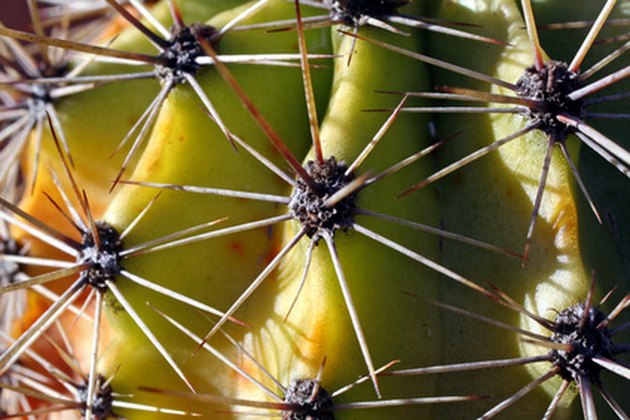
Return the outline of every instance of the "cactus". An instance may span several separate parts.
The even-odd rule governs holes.
[[[630,298],[628,223],[630,156],[627,147],[627,2],[612,0],[567,6],[565,0],[445,0],[441,2],[394,0],[190,0],[81,2],[20,0],[32,19],[26,30],[6,20],[0,28],[0,418],[243,418],[265,416],[289,419],[378,418],[489,418],[502,414],[523,418],[627,418],[630,411],[627,329]]]

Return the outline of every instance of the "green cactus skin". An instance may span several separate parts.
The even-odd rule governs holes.
[[[315,378],[325,356],[326,362],[322,375],[322,386],[330,392],[351,381],[360,372],[366,372],[365,362],[359,348],[326,244],[323,239],[315,246],[304,288],[286,323],[282,321],[295,297],[301,278],[310,241],[306,236],[281,263],[276,275],[261,286],[260,291],[244,309],[245,319],[255,319],[255,329],[244,340],[249,350],[285,385],[299,378]],[[432,298],[436,295],[437,274],[412,260],[350,229],[346,232],[338,230],[333,235],[346,279],[375,365],[380,366],[395,357],[405,365],[435,362],[439,357],[439,340],[435,334],[437,315],[432,309],[419,307],[415,301],[399,291],[405,291]],[[419,89],[426,87],[425,66],[358,40],[350,65],[345,57],[336,60],[333,94],[321,128],[323,158],[333,156],[339,161],[352,162],[378,130],[387,115],[377,118],[360,110],[394,106],[398,98],[373,92],[375,86],[386,90]],[[425,160],[404,171],[385,179],[357,194],[357,206],[434,226],[438,224],[435,192],[430,189],[410,199],[397,201],[392,194],[414,179],[432,171],[430,160]],[[400,115],[375,150],[358,171],[359,175],[368,169],[378,172],[421,149],[427,138],[425,119]],[[437,255],[437,239],[433,237],[404,229],[388,223],[357,215],[355,221],[433,260]],[[380,380],[383,396],[389,398],[431,395],[433,387],[431,377],[418,380]],[[339,398],[335,403],[360,400],[374,400],[374,389],[366,384]],[[417,48],[412,40],[370,29],[362,29],[359,33],[391,42],[402,43],[409,48]],[[383,418],[388,410],[380,409],[358,413],[351,411],[334,413],[337,418]],[[333,30],[337,54],[350,52],[353,39]],[[396,415],[430,417],[430,408],[405,407],[396,409]],[[265,399],[260,391],[251,384],[245,384],[239,394],[240,398]],[[282,228],[285,245],[300,231],[300,224],[292,221]],[[307,160],[315,158],[312,150]],[[389,77],[395,69],[397,77]]]
[[[609,233],[596,224],[559,150],[555,150],[529,257],[523,268],[517,260],[446,240],[439,249],[437,238],[363,215],[354,215],[356,222],[475,281],[491,281],[532,312],[551,320],[562,310],[586,299],[592,270],[597,273],[596,300],[615,285],[627,294],[630,262],[627,239],[629,186],[626,179],[590,151],[579,153],[581,171],[604,217]],[[351,229],[334,231],[335,242],[375,367],[399,358],[401,368],[540,355],[548,351],[521,339],[518,335],[415,300],[408,293],[442,301],[542,335],[550,333],[528,317],[506,309]],[[325,241],[315,246],[305,286],[288,320],[284,321],[301,279],[310,238],[305,237],[234,315],[250,326],[223,325],[276,379],[287,387],[298,379],[312,379],[321,374],[321,385],[330,392],[368,373]],[[432,161],[424,160],[357,193],[357,206],[436,227],[443,221],[447,229],[513,250],[522,250],[548,140],[544,133],[532,132],[430,186],[398,200],[395,195],[433,172]],[[172,317],[202,338],[213,325],[193,309],[123,280],[116,283],[198,389],[219,398],[205,403],[140,388],[187,391],[184,385],[109,293],[98,374],[113,375],[115,392],[134,395],[133,401],[221,418],[248,417],[226,412],[230,397],[271,401],[256,386],[189,340],[146,303]],[[221,131],[205,114],[189,86],[176,86],[165,102],[143,155],[123,179],[144,182],[220,188],[288,196],[292,190],[241,148],[236,154]],[[352,59],[337,58],[331,95],[329,69],[314,70],[318,115],[323,115],[321,133],[324,155],[349,163],[358,155],[387,117],[363,110],[396,106],[397,97],[375,93],[375,89],[398,91],[428,90],[428,83],[488,90],[488,86],[441,70],[428,75],[423,65],[358,40]],[[64,128],[68,130],[77,176],[93,199],[94,213],[123,231],[157,194],[158,189],[121,184],[112,197],[106,193],[121,164],[123,153],[110,160],[97,157],[108,156],[157,91],[154,81],[106,85],[59,102]],[[224,311],[301,227],[294,221],[136,257],[123,262],[126,270]],[[428,45],[431,54],[513,83],[532,62],[531,47],[515,0],[445,0],[442,4],[413,1],[409,13],[435,8],[440,18],[479,23],[483,34],[510,41],[510,48],[479,44],[469,50],[462,48],[461,40],[431,34]],[[465,418],[482,413],[550,369],[546,362],[532,365],[434,376],[378,378],[384,399],[449,394],[483,394],[493,399],[467,404],[335,412],[335,418]],[[285,203],[272,203],[164,190],[149,212],[124,242],[127,247],[207,221],[229,215],[215,230],[286,213]],[[299,69],[229,66],[231,72],[299,159],[313,159]],[[522,128],[527,122],[519,115],[440,115],[436,117],[438,139],[463,131],[437,155],[441,166]],[[222,99],[216,104],[229,129],[284,169],[283,163],[222,78],[212,69],[203,69],[199,79],[208,96]],[[426,146],[427,118],[402,113],[358,172],[379,171]],[[269,34],[236,31],[223,40],[220,52],[297,52],[295,33]],[[244,0],[180,0],[187,20],[206,20],[219,27],[244,8]],[[592,18],[602,5],[589,2],[567,9],[563,1],[540,0],[533,7],[542,22]],[[539,418],[561,383],[555,376],[504,413],[515,418]],[[43,175],[33,195],[26,196],[20,208],[57,227],[60,218],[44,208],[42,192],[53,190],[50,179]],[[242,353],[218,334],[208,342],[229,359],[261,381],[275,387]],[[571,58],[578,44],[572,37],[543,32],[542,43],[553,58]],[[405,37],[363,27],[358,34],[423,52],[422,36]],[[114,48],[153,53],[153,48],[136,31],[126,31],[113,43]],[[273,0],[253,21],[294,18],[291,2]],[[570,387],[553,418],[580,417],[577,389]],[[368,382],[333,400],[333,404],[375,400],[374,388]],[[627,381],[605,372],[604,384],[628,412]],[[309,52],[330,51],[328,30],[308,32]],[[626,122],[605,120],[595,127],[625,144]],[[84,321],[70,332],[81,353],[90,352]],[[57,153],[47,132],[42,159],[61,173]],[[349,52],[353,39],[333,29],[335,53]],[[115,410],[134,419],[173,418],[167,414]],[[93,63],[85,74],[119,72],[122,66]],[[603,112],[628,112],[628,102],[618,101],[597,110]],[[574,161],[578,159],[578,140],[571,135],[566,141]],[[23,158],[28,186],[33,153],[31,149]],[[612,415],[609,407],[596,395],[599,416]],[[166,2],[154,9],[160,19],[169,20]],[[51,257],[50,251],[36,243],[32,254]],[[623,0],[612,16],[628,14]],[[619,299],[611,298],[602,310],[609,312]],[[611,69],[627,65],[627,53]],[[492,93],[513,93],[495,86]],[[622,84],[605,92],[623,92]],[[618,254],[625,271],[620,275]]]
[[[188,87],[178,85],[169,96],[161,111],[146,149],[130,179],[137,181],[191,185],[275,194],[286,192],[286,184],[253,158],[241,147],[235,152],[216,125],[205,114]],[[274,250],[274,230],[256,229],[142,257],[130,262],[126,268],[139,275],[188,295],[219,309],[227,307],[247,282],[258,272]],[[143,227],[129,236],[129,243],[138,243],[218,218],[230,217],[220,228],[278,215],[278,204],[165,190],[143,222]],[[299,68],[269,68],[257,66],[231,66],[230,70],[256,103],[262,103],[261,112],[278,127],[283,137],[288,138],[299,157],[306,153],[308,129],[303,96]],[[199,74],[200,82],[210,98],[221,98],[218,110],[231,130],[251,146],[278,163],[267,140],[245,111],[235,95],[212,68]],[[199,390],[226,392],[230,390],[221,385],[221,378],[233,374],[215,359],[201,355],[188,360],[196,345],[172,330],[165,339],[166,347],[173,350],[188,365],[192,383],[199,384]],[[125,387],[134,385],[138,379],[138,364],[145,366],[161,379],[146,378],[146,385],[169,384],[173,382],[172,374],[149,368],[158,354],[136,353],[134,346],[145,348],[150,344],[134,342],[133,346],[122,343],[111,359],[104,362],[105,370],[113,369],[123,360],[132,361],[120,368],[115,384]],[[228,35],[220,44],[221,52],[246,54],[264,49],[270,53],[296,52],[295,33],[273,34],[242,32]],[[113,198],[104,218],[117,227],[125,227],[156,194],[158,190],[132,185],[122,186]],[[178,320],[186,325],[207,325],[197,313],[156,295],[148,298],[131,285],[121,285],[122,290],[140,308],[145,300],[170,315],[177,314]],[[253,18],[252,22],[285,19],[293,14],[292,6],[281,1],[273,1]],[[111,311],[109,320],[113,329],[124,336],[137,336],[136,328],[122,312]],[[330,45],[318,30],[308,36],[312,51],[320,53],[330,51]],[[325,70],[316,70],[317,90],[324,102],[329,88],[330,74]],[[219,28],[243,9],[245,5],[218,16],[208,23]],[[146,317],[164,325],[164,321],[150,309],[141,310]],[[245,332],[244,327],[231,331],[237,337]],[[203,331],[197,327],[197,334],[203,335]],[[223,350],[229,353],[229,346],[223,346]]]
[[[552,319],[551,308],[560,310],[586,298],[590,275],[579,245],[583,240],[578,232],[575,195],[571,173],[559,150],[555,150],[528,262],[522,269],[517,262],[449,244],[444,247],[444,262],[459,272],[476,279],[491,281],[535,314]],[[533,132],[500,148],[495,152],[445,178],[441,183],[445,199],[443,208],[446,227],[453,230],[461,229],[468,235],[512,249],[522,249],[548,140],[541,132]],[[491,36],[509,41],[513,48],[480,50],[468,58],[450,49],[451,41],[437,38],[431,42],[432,51],[450,62],[464,63],[478,71],[514,83],[533,61],[530,44],[518,11],[512,2],[498,1],[494,2],[445,2],[440,16],[448,19],[476,21],[492,32]],[[522,342],[514,333],[501,330],[458,315],[444,314],[444,358],[452,363],[462,362],[462,355],[467,356],[465,361],[490,360],[545,353],[539,348]],[[490,116],[438,117],[438,130],[443,136],[461,129],[463,138],[446,147],[439,156],[442,162],[449,163],[472,151],[521,129],[525,123],[521,116],[497,114]],[[442,390],[464,392],[467,383],[474,381],[477,392],[506,397],[517,390],[514,382],[525,384],[541,374],[549,364],[530,365],[530,377],[526,369],[516,368],[475,373],[471,376],[452,374],[442,379]],[[459,294],[450,289],[444,291],[443,299],[475,312],[540,333],[548,334],[532,321],[466,292]],[[559,378],[551,380],[512,410],[510,414],[530,418],[542,415],[560,383]],[[487,84],[482,84],[443,72],[433,72],[437,85],[459,86],[487,90]],[[566,394],[556,416],[570,416],[571,408],[567,406],[575,395],[574,391]],[[619,279],[598,277],[599,290],[606,292]],[[577,159],[576,139],[568,138],[567,145],[572,156]],[[507,90],[493,87],[493,92],[508,94]],[[463,415],[463,411],[446,411],[451,415]],[[483,402],[481,406],[489,408],[497,403]]]

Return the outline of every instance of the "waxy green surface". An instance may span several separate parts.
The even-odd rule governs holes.
[[[321,240],[315,248],[304,288],[287,322],[283,320],[295,296],[302,274],[309,241],[305,237],[281,265],[276,276],[263,287],[260,294],[252,296],[247,320],[264,314],[256,323],[256,329],[245,338],[246,345],[284,385],[296,378],[315,378],[325,357],[326,361],[322,375],[322,385],[330,392],[353,381],[359,375],[368,373],[355,336],[325,241]],[[438,362],[440,350],[438,314],[402,292],[410,292],[432,300],[437,295],[437,283],[451,281],[351,229],[346,232],[339,230],[333,234],[343,269],[376,368],[394,359],[401,360],[401,367]],[[321,130],[323,156],[351,163],[375,134],[389,114],[362,112],[366,109],[395,107],[400,97],[375,93],[375,89],[392,90],[427,89],[424,65],[358,40],[351,63],[344,57],[336,60],[333,93]],[[424,160],[359,192],[356,206],[435,226],[439,224],[436,193],[431,187],[412,197],[396,200],[395,195],[416,179],[430,173],[433,168],[430,160]],[[376,173],[420,150],[428,141],[426,118],[402,114],[357,172],[359,176],[369,170]],[[363,216],[356,216],[356,222],[431,259],[437,259],[438,241],[436,237]],[[433,394],[433,378],[394,379],[384,378],[379,381],[384,399]],[[361,29],[358,34],[415,49],[417,41],[371,29]],[[334,402],[376,400],[374,388],[368,381]],[[334,414],[340,418],[383,418],[387,410],[366,410],[362,412],[342,411]],[[430,417],[431,408],[405,407],[389,412],[400,416]],[[345,54],[350,50],[352,38],[332,31],[338,54]],[[265,398],[258,389],[242,382],[239,396]],[[292,221],[283,228],[284,245],[300,230],[299,225]],[[307,159],[315,158],[312,150]]]
[[[237,153],[214,122],[201,110],[201,104],[188,86],[177,86],[170,95],[161,111],[146,149],[129,180],[203,186],[273,194],[287,194],[288,185],[237,145]],[[140,257],[123,265],[130,271],[224,311],[264,265],[274,251],[275,228],[253,230]],[[138,229],[129,236],[128,244],[138,243],[219,218],[228,217],[217,229],[279,215],[281,210],[277,204],[183,192],[164,191]],[[307,152],[308,128],[299,68],[230,65],[229,69],[250,98],[300,157]],[[203,336],[212,326],[192,309],[155,295],[146,296],[142,290],[121,280],[119,286],[139,312],[143,313],[160,333],[166,347],[184,364],[192,382],[207,392],[222,393],[232,392],[220,382],[234,373],[212,357],[200,354],[190,358],[196,344],[169,325],[143,304],[146,300]],[[237,97],[214,69],[202,69],[198,79],[230,130],[284,169],[284,165]],[[138,384],[139,364],[151,372],[142,382],[172,388],[181,386],[170,369],[153,369],[152,363],[163,363],[145,340],[139,339],[136,345],[151,355],[139,355],[133,347],[121,342],[118,355],[105,363],[109,370],[124,361],[115,383],[125,387]],[[228,34],[220,45],[220,53],[297,53],[295,33],[267,34],[252,31]],[[104,217],[118,228],[124,228],[157,193],[156,189],[134,186],[121,186]],[[293,6],[282,1],[273,1],[249,22],[263,22],[290,18],[294,14]],[[140,333],[124,314],[113,310],[109,315],[112,329],[123,336],[137,337]],[[330,48],[320,30],[309,33],[309,43],[313,53],[327,53]],[[329,88],[329,70],[315,70],[317,91],[324,101]],[[242,10],[245,5],[218,16],[208,23],[219,28]],[[237,337],[245,332],[245,327],[227,327]],[[227,352],[230,346],[222,346]]]
[[[535,313],[550,319],[554,317],[553,309],[559,310],[585,299],[589,284],[591,266],[585,261],[580,244],[587,240],[578,229],[576,198],[581,194],[574,185],[571,171],[557,147],[553,155],[546,188],[534,233],[529,261],[522,268],[519,261],[464,248],[457,244],[446,243],[444,249],[444,264],[480,283],[490,281]],[[547,144],[546,136],[539,132],[533,132],[509,144],[441,181],[444,200],[444,216],[446,227],[488,242],[522,252]],[[496,38],[507,40],[513,46],[502,49],[495,46],[476,48],[474,55],[447,48],[454,41],[435,38],[431,44],[432,51],[445,59],[512,83],[516,82],[525,68],[533,64],[532,50],[515,3],[505,1],[483,2],[445,2],[441,17],[474,21]],[[454,314],[444,314],[444,361],[455,363],[544,354],[546,350],[526,344],[515,334]],[[438,117],[438,131],[442,137],[461,129],[463,134],[439,154],[443,165],[476,149],[506,136],[525,126],[527,122],[520,116],[497,114],[492,116],[464,115]],[[542,363],[531,368],[531,375],[523,368],[498,369],[467,374],[447,374],[441,379],[442,389],[462,392],[473,383],[475,392],[496,396],[496,400],[480,403],[479,414],[513,393],[549,368],[550,364]],[[448,289],[443,292],[443,300],[507,323],[543,333],[533,322],[470,292]],[[540,417],[560,384],[559,378],[554,378],[508,411],[509,415],[525,418]],[[487,91],[489,86],[444,72],[433,72],[436,84],[471,87]],[[562,401],[556,416],[568,416],[571,411],[565,408],[577,394],[570,390]],[[599,297],[619,280],[598,277]],[[570,135],[567,145],[573,158],[577,161],[577,139]],[[508,94],[507,90],[493,87],[492,92]],[[579,407],[579,398],[573,401],[573,408]],[[579,216],[593,218],[592,213]]]

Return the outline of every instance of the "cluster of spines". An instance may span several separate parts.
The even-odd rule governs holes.
[[[80,226],[83,237],[81,245],[74,250],[77,255],[77,261],[75,265],[68,265],[59,273],[45,280],[54,280],[72,273],[80,273],[80,282],[65,301],[61,300],[54,313],[59,314],[72,303],[70,296],[78,296],[79,286],[90,285],[97,290],[96,295],[100,296],[99,291],[109,290],[109,286],[113,285],[113,276],[119,274],[123,269],[119,266],[119,262],[125,252],[119,245],[118,237],[113,239],[107,235],[102,235],[104,231],[111,232],[112,228],[92,219],[88,199],[74,188],[76,193],[76,198],[80,205],[81,209],[68,208],[69,218],[73,218],[75,223]],[[561,113],[554,109],[555,114],[550,116],[548,111],[542,118],[537,113],[539,109],[547,107],[547,103],[541,104],[539,98],[528,90],[522,94],[523,90],[513,89],[519,96],[512,99],[493,97],[477,92],[466,91],[455,88],[444,89],[448,94],[464,96],[469,100],[495,101],[499,103],[518,103],[520,107],[516,112],[524,113],[534,120],[526,128],[505,139],[499,141],[496,146],[490,147],[480,153],[476,151],[475,159],[499,146],[528,132],[535,129],[541,129],[550,136],[550,149],[562,135],[566,134],[563,130],[577,133],[592,142],[584,141],[589,145],[594,143],[598,147],[592,147],[609,160],[622,172],[627,173],[627,167],[628,163],[627,154],[623,149],[611,147],[608,139],[581,121],[584,112],[580,106],[578,114],[572,112],[566,113],[563,108]],[[329,228],[325,221],[318,220],[318,214],[306,211],[306,214],[298,214],[303,211],[297,207],[291,209],[284,219],[277,219],[281,220],[296,219],[301,221],[308,218],[312,223],[305,227],[286,248],[282,250],[274,260],[279,261],[280,257],[287,254],[302,236],[306,235],[310,237],[316,236],[317,241],[323,237],[329,249],[341,283],[343,278],[343,270],[336,254],[333,237],[335,231],[339,226],[335,225],[333,228]],[[377,181],[379,177],[362,177],[358,176],[355,183],[351,177],[343,181],[341,187],[335,184],[332,194],[334,201],[327,197],[323,204],[317,203],[318,207],[334,208],[340,203],[347,203],[348,199],[352,199],[355,193]],[[267,133],[273,143],[298,175],[298,184],[303,184],[302,189],[310,189],[313,194],[319,197],[321,188],[317,186],[318,182],[308,168],[304,168],[289,151],[283,150],[282,143],[269,126]],[[132,251],[125,253],[131,255],[135,253],[143,253],[161,247],[169,247],[200,240],[221,235],[216,232],[209,234],[201,234],[197,236],[188,236],[186,232],[178,236],[187,237],[181,242],[177,242],[172,238],[155,241],[145,247],[138,247]],[[219,313],[221,319],[204,338],[200,340],[201,345],[205,344],[208,339],[229,319],[243,302],[247,299],[266,277],[266,275],[257,278],[248,289],[230,309],[224,313]],[[145,120],[132,150],[137,149],[142,138],[150,128],[161,105],[172,86],[167,86],[171,81],[166,81],[167,87],[163,87],[160,93],[147,112],[147,116]],[[195,54],[203,52],[210,57],[209,61],[214,63],[229,83],[233,84],[235,91],[239,92],[238,85],[235,80],[231,79],[228,71],[221,62],[212,45],[197,38],[200,43],[200,47]],[[581,86],[567,93],[571,100],[580,99],[584,96],[591,93],[621,77],[625,76],[627,69],[614,73],[614,76],[604,80],[596,86],[587,85],[583,89]],[[347,215],[340,226],[353,229],[384,244],[389,244],[388,240],[360,225],[356,225],[352,219],[352,214]],[[496,298],[496,294],[473,284],[468,280],[433,263],[429,265],[457,281],[480,291],[486,295]],[[376,388],[376,370],[371,364],[365,339],[361,338],[360,325],[356,324],[355,329],[363,348],[362,349],[368,365],[369,375]],[[9,201],[3,199],[3,206],[9,210],[6,214],[12,213],[36,225],[37,221],[33,219],[30,220],[22,214],[17,206],[12,205]],[[57,144],[63,143],[63,147],[58,147],[61,158],[65,162],[65,167],[70,173],[71,161],[68,146],[63,141]],[[422,263],[426,263],[426,259],[398,245],[391,245],[392,248]],[[43,118],[46,117],[52,132],[59,131],[50,114],[42,114],[37,110],[40,115],[37,124],[43,124]],[[560,132],[545,130],[540,126],[546,123],[541,122],[538,118],[545,120],[554,118],[555,130],[560,126]],[[164,67],[163,60],[152,60],[146,59],[144,62],[155,61],[158,76],[164,81]],[[535,48],[537,60],[533,69],[540,72],[547,68],[540,58],[539,47]],[[458,163],[458,166],[443,172],[439,176],[433,175],[430,182],[460,167],[473,159],[469,157]],[[317,139],[315,135],[313,140],[316,151],[319,150],[315,164],[323,164],[326,158],[321,154],[321,146],[317,146]],[[347,175],[351,175],[361,162],[349,166],[352,170],[333,164],[336,170],[343,172]],[[54,242],[56,233],[39,226],[41,235]],[[193,66],[177,67],[176,72],[193,73],[197,70],[197,63]],[[255,105],[249,103],[249,108],[254,117],[258,118],[259,123],[264,126],[264,120],[256,110]],[[403,108],[404,99],[398,108],[393,113],[391,119],[388,123],[392,123],[394,118],[401,112],[412,111],[412,109]],[[90,374],[89,386],[93,387],[100,382],[99,377],[93,370]],[[207,98],[197,91],[209,114],[215,114],[212,106],[208,104]],[[308,57],[304,49],[300,56],[304,70],[309,68]],[[527,239],[527,244],[530,242],[537,209],[535,205],[534,212]],[[579,54],[570,66],[569,71],[575,72],[579,66]],[[299,188],[296,188],[296,192],[293,197],[285,197],[283,201],[286,205],[289,199],[295,200],[300,195]],[[81,210],[85,212],[85,219],[83,224],[79,219],[73,216]],[[234,142],[235,138],[228,129],[221,127],[230,141]],[[117,181],[119,181],[127,164],[131,158],[131,153],[121,169]],[[541,197],[544,190],[544,174],[537,195]],[[162,185],[161,188],[186,189],[184,186]],[[353,20],[354,25],[362,24],[370,21],[365,19]],[[4,352],[3,361],[10,360],[12,352]],[[72,239],[62,236],[61,243],[65,242],[72,244]],[[270,263],[262,274],[270,271],[276,266]],[[301,40],[303,43],[302,26],[298,19],[298,31],[302,36]],[[513,85],[509,82],[501,82],[502,86],[508,85],[511,89],[518,85]],[[416,58],[425,59],[418,54],[406,52]],[[362,209],[356,210],[365,214],[370,214],[370,210]],[[621,310],[627,306],[627,298],[622,301]],[[105,243],[114,242],[112,247],[102,245],[102,239]],[[410,225],[411,222],[399,220],[398,223]],[[194,86],[194,82],[187,77],[181,76]],[[414,186],[414,190],[426,185],[426,181],[421,185]],[[453,70],[453,66],[445,64],[446,69]],[[214,121],[221,125],[220,119],[215,116]],[[39,39],[45,45],[44,36],[40,35]],[[487,109],[486,112],[506,112]],[[137,183],[146,186],[155,186],[148,183]],[[334,2],[335,7],[340,7],[340,2]],[[577,90],[579,94],[572,97],[570,96]],[[243,102],[247,105],[246,97],[242,96]],[[387,48],[396,49],[396,47],[381,45]],[[180,301],[185,301],[185,297],[179,296]],[[333,21],[339,18],[333,13]],[[283,177],[291,179],[289,175],[285,173]],[[310,116],[312,120],[317,121],[317,117]],[[532,22],[527,27],[532,31]],[[172,362],[176,371],[178,370],[177,365]],[[439,108],[434,108],[433,111],[440,112]],[[49,318],[42,325],[49,324]],[[129,54],[125,59],[133,59]],[[98,397],[91,396],[94,402]],[[95,362],[93,362],[91,369],[95,368]],[[350,203],[349,207],[354,207],[354,203]],[[525,255],[528,251],[528,246],[526,245]],[[204,305],[197,302],[197,307]],[[156,57],[164,57],[164,53]],[[24,129],[24,133],[28,132],[32,126],[28,130]],[[378,141],[378,133],[374,140]],[[308,193],[304,199],[308,201]],[[348,310],[353,311],[350,304]],[[307,88],[306,94],[308,98],[309,93]],[[39,278],[34,284],[43,279]],[[94,336],[98,337],[98,333],[95,332]],[[432,64],[431,59],[426,61]],[[370,153],[367,147],[365,152]],[[73,187],[77,184],[72,181]],[[96,319],[101,316],[94,315]],[[37,99],[42,95],[37,94]],[[122,304],[127,309],[128,305]],[[24,344],[25,349],[29,344]],[[5,34],[11,34],[8,30]],[[585,56],[585,50],[581,53]],[[538,205],[541,199],[537,199]],[[380,215],[384,218],[388,215]],[[185,376],[179,373],[181,378]],[[215,309],[213,313],[218,314]],[[113,0],[109,3],[116,3]],[[414,93],[407,93],[408,96]],[[65,46],[70,47],[70,43]],[[178,79],[177,82],[184,81]],[[493,83],[498,82],[493,79]],[[385,130],[388,125],[384,125]],[[330,194],[330,190],[325,193]],[[243,192],[243,196],[248,195]],[[117,232],[114,236],[119,236]],[[134,277],[129,273],[128,276]],[[364,39],[369,42],[369,39]]]

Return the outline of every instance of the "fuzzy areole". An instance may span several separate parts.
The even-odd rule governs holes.
[[[99,420],[113,417],[117,417],[113,411],[113,407],[114,399],[112,387],[108,384],[103,376],[99,375],[97,378],[96,383],[98,387],[95,391],[94,398],[92,404],[92,415],[95,419]],[[82,416],[85,416],[87,412],[88,392],[88,386],[87,382],[82,384],[78,385],[76,389],[81,406],[80,411]]]
[[[123,250],[123,245],[119,234],[115,228],[106,222],[98,221],[95,224],[98,241],[96,241],[91,231],[83,235],[83,249],[77,259],[78,263],[86,263],[90,265],[88,269],[81,271],[81,278],[93,287],[99,290],[103,291],[107,289],[106,281],[112,281],[120,272],[121,268],[119,264],[120,260],[119,253]]]
[[[582,119],[586,111],[582,108],[584,103],[583,99],[572,100],[568,95],[580,88],[583,84],[578,73],[569,70],[566,63],[555,61],[547,61],[541,70],[534,65],[527,68],[516,84],[518,96],[538,102],[538,106],[530,106],[528,116],[531,122],[541,124],[538,128],[546,134],[553,137],[557,140],[563,140],[572,130],[558,120],[556,116],[564,114]]]
[[[326,206],[326,200],[351,182],[354,175],[345,175],[346,165],[342,162],[338,163],[333,156],[320,163],[312,160],[307,162],[305,166],[306,171],[313,179],[317,188],[316,192],[302,180],[298,178],[296,187],[291,197],[290,208],[292,216],[299,221],[310,238],[319,239],[322,233],[332,234],[338,229],[348,229],[352,226],[355,206],[355,200],[356,194],[351,194],[332,206]]]
[[[201,46],[197,40],[197,36],[206,39],[211,39],[217,32],[215,28],[211,26],[202,24],[194,24],[190,26],[174,26],[171,31],[173,37],[168,41],[168,45],[159,56],[166,60],[166,64],[162,66],[157,66],[156,71],[161,79],[172,77],[177,84],[185,81],[184,73],[189,74],[195,74],[202,66],[196,62],[197,58],[205,55]],[[216,51],[218,44],[216,39],[212,44]]]
[[[554,322],[554,333],[551,338],[553,342],[561,344],[568,344],[573,347],[569,350],[553,350],[549,353],[552,358],[552,363],[560,369],[559,373],[564,379],[577,381],[581,377],[586,377],[597,382],[602,368],[593,362],[593,357],[599,356],[611,359],[614,357],[613,346],[608,328],[598,328],[607,316],[595,307],[588,308],[588,314],[585,314],[586,306],[581,302],[560,312]]]
[[[376,17],[389,14],[408,2],[407,0],[327,0],[330,5],[330,16],[335,21],[340,21],[350,26],[362,26],[366,17]]]
[[[285,402],[289,404],[295,405],[296,408],[289,412],[285,412],[283,416],[283,420],[304,420],[308,419],[317,420],[334,420],[334,416],[332,412],[333,404],[331,396],[321,385],[317,380],[309,379],[297,379],[292,381],[285,395]]]

